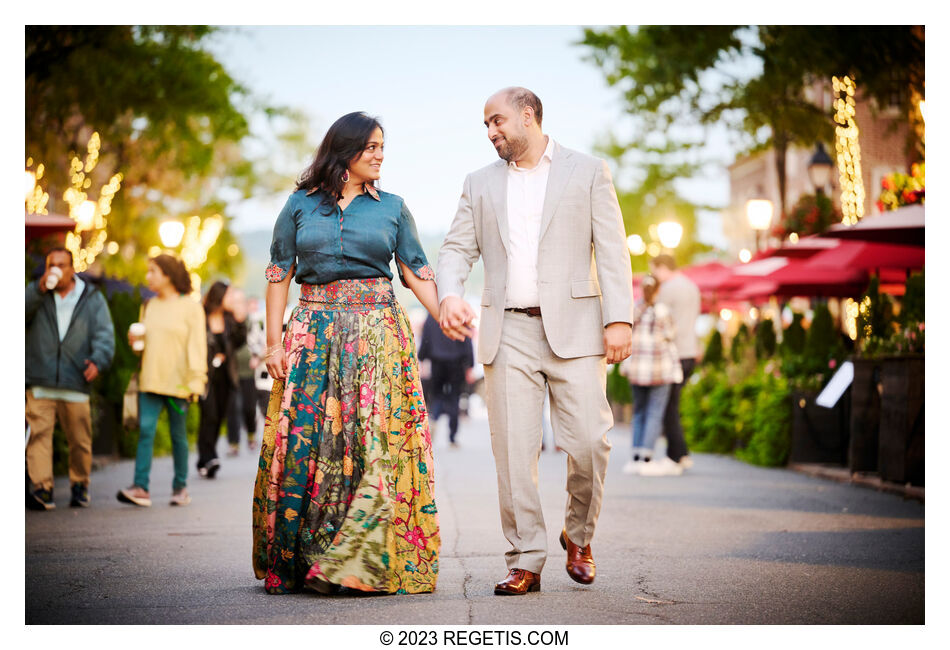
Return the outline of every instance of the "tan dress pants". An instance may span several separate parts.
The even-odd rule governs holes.
[[[538,460],[540,455],[542,411],[546,385],[550,393],[552,427],[558,446],[567,453],[567,499],[565,526],[568,536],[576,545],[585,546],[591,542],[601,505],[610,444],[605,435],[614,423],[606,396],[606,361],[602,355],[565,359],[556,356],[547,344],[542,319],[515,312],[505,312],[499,352],[491,364],[485,366],[487,401],[492,446],[496,467],[502,529],[513,548],[506,553],[506,566],[540,573],[547,555],[547,543],[538,485]]]
[[[53,467],[53,435],[55,419],[59,418],[60,424],[66,435],[69,449],[69,473],[70,483],[88,485],[92,462],[92,434],[90,406],[89,402],[70,402],[62,400],[38,399],[33,396],[32,390],[26,390],[26,420],[30,427],[31,433],[26,449],[27,473],[35,489],[43,489],[52,490],[54,484]]]

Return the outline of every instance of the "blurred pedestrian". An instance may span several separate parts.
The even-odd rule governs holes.
[[[674,339],[674,327],[669,308],[665,304],[655,302],[658,289],[657,279],[649,274],[642,281],[643,300],[635,304],[633,330],[633,351],[630,357],[621,364],[620,371],[630,382],[633,395],[633,409],[632,435],[633,457],[623,467],[623,473],[639,473],[645,475],[676,475],[682,473],[683,467],[666,457],[651,463],[654,446],[662,431],[664,415],[672,384],[682,381],[682,371]]]
[[[442,414],[448,415],[450,444],[455,448],[459,421],[459,401],[474,362],[473,344],[470,338],[460,341],[450,339],[443,333],[437,320],[428,314],[424,324],[418,354],[419,362],[428,361],[431,365],[431,400],[427,401],[430,427],[434,427]]]
[[[270,395],[273,385],[273,379],[268,373],[264,359],[266,347],[265,314],[256,298],[249,301],[247,324],[248,322],[248,347],[251,354],[251,366],[254,372],[254,384],[257,408],[259,409],[261,417],[266,417]],[[253,441],[249,439],[248,444],[250,450],[256,447],[256,439]],[[286,320],[283,326],[286,327]]]
[[[700,313],[700,292],[695,283],[677,269],[676,261],[669,254],[661,254],[650,261],[651,271],[661,285],[655,301],[669,307],[675,329],[675,343],[680,359],[683,377],[679,382],[672,385],[664,416],[663,432],[667,442],[667,454],[670,459],[680,464],[683,469],[689,469],[693,463],[688,451],[683,432],[680,416],[680,396],[683,384],[688,380],[694,369],[700,352],[698,339],[695,332],[696,322]]]
[[[349,113],[333,123],[276,220],[266,276],[266,366],[275,380],[261,445],[261,454],[253,501],[253,569],[268,593],[281,594],[308,588],[329,593],[344,587],[365,592],[420,593],[435,589],[440,545],[430,433],[410,324],[393,291],[390,264],[394,255],[400,277],[431,315],[438,312],[437,290],[411,214],[401,197],[376,189],[383,156],[383,131],[377,120],[362,113]],[[301,286],[300,298],[281,342],[281,323],[292,278]]]
[[[162,410],[167,410],[174,466],[171,505],[186,506],[191,500],[187,490],[188,460],[188,443],[186,429],[186,417],[189,401],[196,401],[205,389],[207,374],[205,318],[201,305],[189,295],[192,290],[190,275],[181,260],[167,254],[161,254],[149,260],[146,281],[148,288],[157,294],[143,306],[139,321],[130,327],[128,338],[133,350],[142,353],[138,404],[139,430],[133,484],[116,495],[120,501],[139,506],[150,506],[149,481],[157,423]]]
[[[46,270],[40,279],[27,285],[25,300],[26,343],[25,347],[26,421],[31,432],[26,447],[26,464],[30,485],[26,497],[26,506],[35,510],[54,509],[53,442],[54,425],[57,417],[67,439],[69,451],[70,507],[87,507],[90,503],[88,491],[92,460],[92,429],[89,396],[91,384],[113,362],[115,335],[107,303],[100,291],[74,273],[72,252],[64,248],[53,248],[46,255]]]
[[[207,389],[200,401],[201,406],[198,439],[198,458],[197,465],[199,476],[214,479],[220,467],[216,446],[222,425],[226,421],[229,405],[240,389],[238,362],[236,354],[237,349],[246,342],[246,308],[241,292],[222,281],[217,281],[208,289],[203,302],[207,325],[207,350],[208,380]]]
[[[258,395],[255,385],[255,369],[259,364],[259,357],[255,357],[251,349],[251,315],[256,309],[250,299],[245,299],[246,326],[248,330],[246,339],[235,351],[235,355],[239,385],[237,391],[232,392],[232,397],[228,407],[227,430],[229,445],[229,456],[237,456],[239,452],[241,432],[243,428],[246,432],[248,450],[256,449],[255,439],[258,421]]]

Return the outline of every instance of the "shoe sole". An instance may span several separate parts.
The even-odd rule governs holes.
[[[216,474],[221,466],[219,465],[213,465],[206,468],[207,472],[207,478],[214,479]]]
[[[27,495],[26,507],[35,511],[46,511],[55,509],[55,503],[46,503],[37,498],[32,495]]]
[[[70,507],[75,507],[87,508],[91,505],[89,501],[84,501],[74,500],[70,502]]]
[[[540,583],[536,583],[528,587],[528,589],[524,592],[513,592],[495,589],[494,594],[504,596],[518,596],[526,594],[524,593],[536,592],[540,592]]]
[[[144,499],[136,497],[131,497],[127,496],[124,492],[120,491],[117,495],[117,499],[122,502],[127,503],[141,507],[151,507],[151,499]]]

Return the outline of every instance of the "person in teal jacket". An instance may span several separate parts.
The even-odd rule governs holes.
[[[25,348],[26,420],[30,433],[26,448],[27,473],[31,484],[27,494],[27,507],[37,510],[54,509],[53,492],[52,441],[55,421],[57,417],[69,443],[69,474],[71,485],[71,507],[89,506],[88,486],[92,459],[92,433],[89,397],[91,383],[112,364],[115,346],[115,334],[107,303],[100,291],[74,273],[72,253],[64,248],[53,248],[46,256],[46,270],[41,278],[27,285],[25,304],[26,341]]]

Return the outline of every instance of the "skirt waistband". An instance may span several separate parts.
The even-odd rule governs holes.
[[[342,279],[319,285],[309,284],[301,284],[301,292],[299,300],[302,305],[312,309],[363,309],[376,306],[386,306],[394,304],[395,297],[391,281],[384,277],[364,279]]]

